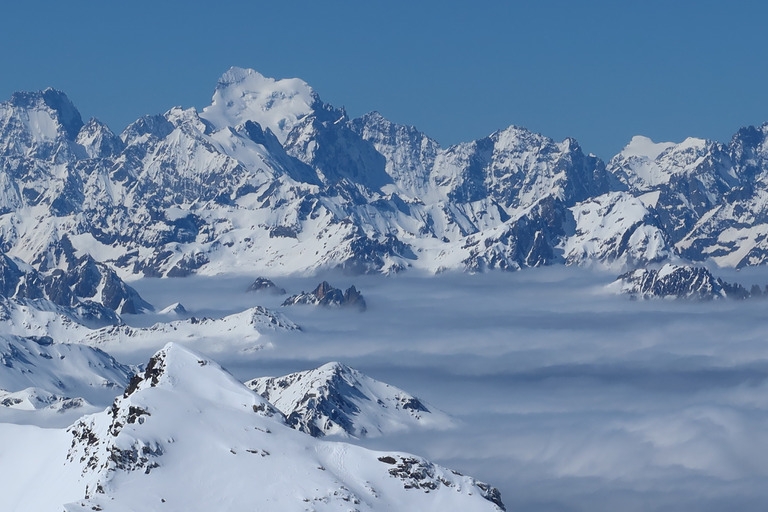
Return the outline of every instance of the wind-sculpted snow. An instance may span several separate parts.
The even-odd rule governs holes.
[[[372,437],[391,434],[410,429],[444,429],[453,426],[452,420],[444,413],[399,389],[371,378],[343,364],[334,362],[313,370],[295,373],[281,377],[262,377],[249,380],[246,385],[267,399],[285,414],[288,424],[315,437],[334,435],[358,437]]]

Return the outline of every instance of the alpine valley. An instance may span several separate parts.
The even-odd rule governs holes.
[[[97,119],[84,120],[63,91],[17,92],[0,109],[0,510],[31,512],[167,510],[359,511],[638,510],[663,498],[671,509],[705,510],[691,485],[705,483],[716,504],[765,495],[768,465],[743,439],[764,443],[768,416],[739,408],[765,403],[765,356],[754,346],[766,321],[761,300],[768,291],[768,126],[742,128],[726,143],[689,138],[680,143],[657,143],[639,135],[608,162],[585,152],[573,138],[558,142],[516,126],[446,148],[411,126],[398,125],[373,112],[352,120],[299,79],[274,80],[249,69],[231,68],[218,80],[211,104],[200,111],[178,107],[134,121],[118,135]],[[681,324],[699,326],[695,344]]]

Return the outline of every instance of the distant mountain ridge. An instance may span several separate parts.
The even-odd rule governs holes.
[[[15,93],[0,109],[0,250],[44,272],[70,265],[62,256],[62,241],[67,239],[78,255],[87,254],[115,269],[119,275],[182,276],[195,272],[209,274],[238,270],[271,276],[336,268],[358,273],[390,273],[412,268],[430,271],[504,269],[509,270],[555,264],[598,265],[624,270],[677,259],[735,267],[768,262],[768,125],[742,128],[728,144],[691,138],[679,143],[657,143],[638,136],[607,163],[585,152],[573,138],[558,142],[515,125],[475,141],[444,148],[416,128],[394,124],[375,112],[350,120],[345,111],[323,102],[309,85],[298,79],[273,80],[248,69],[232,68],[219,79],[211,105],[202,110],[173,108],[163,114],[142,117],[118,135],[96,119],[84,121],[64,93],[55,90]]]

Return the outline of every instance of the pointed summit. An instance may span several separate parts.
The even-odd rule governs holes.
[[[284,414],[292,427],[315,437],[330,435],[350,436],[360,438],[393,434],[404,430],[429,428],[440,429],[450,428],[454,423],[449,416],[400,389],[372,378],[339,362],[331,362],[313,370],[299,372],[276,378],[270,377],[258,378],[248,381],[246,385],[267,399]]]
[[[168,344],[153,356],[142,375],[134,378],[125,393],[103,412],[82,418],[68,429],[69,437],[61,438],[61,445],[68,448],[63,469],[59,457],[63,450],[37,450],[30,454],[40,466],[26,464],[21,470],[59,464],[59,477],[69,483],[53,502],[73,499],[73,488],[81,490],[82,499],[64,505],[64,510],[163,510],[166,502],[169,510],[206,511],[225,510],[303,511],[308,509],[349,510],[352,503],[365,511],[406,510],[441,511],[445,510],[480,511],[505,510],[498,489],[415,456],[394,452],[374,452],[349,444],[320,441],[290,428],[282,416],[265,399],[244,386],[211,360],[176,344]],[[36,498],[39,493],[26,491],[17,501],[12,494],[10,501],[19,510],[43,510],[30,505],[30,496]],[[50,489],[49,483],[39,478],[18,479]],[[0,508],[8,503],[7,493],[1,493]]]
[[[297,78],[277,80],[263,76],[255,70],[236,67],[232,67],[219,79],[211,104],[203,110],[201,117],[209,121],[219,129],[238,126],[248,121],[252,121],[273,132],[282,144],[285,140],[287,135],[300,119],[313,111],[315,104],[319,102],[318,96],[306,82]]]
[[[29,92],[15,92],[8,103],[9,106],[27,110],[46,110],[52,118],[56,120],[67,135],[70,140],[74,139],[84,124],[78,110],[64,92],[49,87],[43,91]]]
[[[63,92],[49,88],[43,91],[14,93],[9,101],[0,103],[0,155],[11,156],[32,156],[42,159],[48,159],[60,153],[60,148],[65,147],[74,141],[83,125],[83,121],[77,109]]]

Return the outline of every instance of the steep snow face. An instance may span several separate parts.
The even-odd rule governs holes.
[[[568,263],[582,265],[597,261],[618,268],[642,266],[667,259],[673,255],[673,251],[668,242],[665,234],[658,221],[641,200],[625,192],[613,192],[578,204],[571,209],[575,223],[575,230],[573,235],[567,238],[563,246],[565,257]]]
[[[72,442],[63,471],[67,476],[76,473],[84,498],[65,506],[65,510],[150,510],[165,506],[180,510],[199,511],[226,508],[230,510],[303,511],[310,507],[319,510],[348,510],[350,506],[361,511],[410,510],[504,510],[498,490],[417,457],[404,454],[372,452],[356,446],[320,441],[288,427],[283,416],[261,396],[245,387],[209,359],[170,343],[150,360],[143,375],[136,377],[108,411],[81,420],[70,428]],[[242,492],[254,482],[260,482],[256,492]],[[189,485],[203,481],[206,485]]]
[[[22,337],[3,335],[0,339],[0,362],[3,370],[0,374],[0,389],[14,393],[31,387],[40,389],[44,393],[59,397],[72,398],[82,397],[92,403],[108,403],[110,397],[125,386],[131,373],[129,369],[101,350],[78,344],[56,343],[49,337]]]
[[[374,379],[338,362],[332,362],[313,370],[295,373],[281,377],[263,377],[247,381],[246,385],[264,397],[286,415],[288,424],[296,429],[316,437],[335,435],[358,437],[372,437],[391,434],[414,428],[431,428],[444,429],[453,426],[452,420],[444,413],[399,389]]]
[[[640,269],[623,274],[613,283],[609,285],[609,289],[635,297],[646,299],[665,298],[708,300],[731,298],[743,299],[749,296],[749,292],[738,284],[729,284],[713,276],[706,268],[666,264],[658,270],[650,269]]]
[[[675,146],[675,143],[668,142],[656,143],[649,138],[642,136],[635,136],[625,148],[611,160],[610,166],[621,170],[619,177],[633,187],[641,190],[669,182],[669,172],[656,162],[661,154]]]
[[[659,192],[654,198],[653,206],[661,224],[670,240],[675,244],[684,238],[707,213],[721,205],[731,191],[741,185],[737,171],[726,147],[719,143],[695,138],[689,138],[678,144],[665,143],[655,144],[648,139],[635,137],[623,152],[612,159],[608,165],[609,171],[627,186],[634,193]]]
[[[265,77],[254,70],[233,67],[220,78],[213,96],[212,104],[204,109],[201,117],[209,121],[218,129],[238,126],[248,121],[253,121],[272,132],[282,144],[299,120],[313,111],[315,104],[319,102],[317,95],[308,84],[297,78],[277,80]]]
[[[48,160],[53,159],[62,152],[67,153],[73,149],[68,143],[74,141],[83,124],[80,114],[65,94],[50,88],[40,92],[23,92],[15,93],[8,102],[0,103],[0,156],[34,157]]]
[[[518,127],[513,126],[483,139],[467,144],[460,144],[446,150],[438,156],[432,178],[436,186],[446,191],[449,198],[461,202],[469,202],[489,197],[509,209],[525,209],[549,195],[568,204],[608,191],[608,178],[603,165],[596,157],[584,155],[577,143],[572,139],[557,143],[550,139]]]
[[[124,145],[121,139],[111,131],[107,125],[92,117],[81,129],[78,134],[75,142],[82,147],[90,158],[108,158],[116,156],[123,150]]]
[[[654,143],[651,139],[636,135],[619,154],[612,158],[608,166],[609,170],[634,190],[645,191],[667,184],[673,179],[682,175],[710,174],[722,171],[721,179],[735,180],[735,175],[727,169],[728,165],[725,148],[719,143],[696,138],[688,138],[680,143]],[[714,165],[720,163],[725,169],[707,168],[707,164]],[[719,177],[714,175],[703,178],[704,182]]]
[[[386,158],[386,172],[392,178],[399,189],[414,198],[421,197],[430,192],[429,181],[432,170],[440,148],[438,143],[419,131],[414,127],[395,124],[385,118],[379,112],[372,112],[349,122],[350,127],[365,140],[371,142],[377,151]]]

